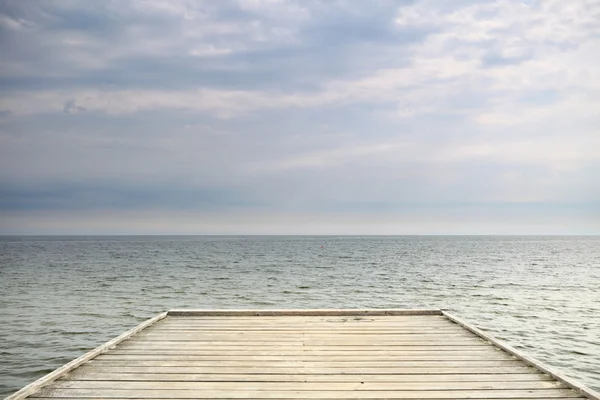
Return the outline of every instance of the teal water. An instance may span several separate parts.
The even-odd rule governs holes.
[[[0,237],[0,395],[5,396],[150,317],[169,308],[444,308],[452,310],[485,330],[596,389],[600,389],[600,237],[411,237],[269,237],[142,236],[138,237]]]

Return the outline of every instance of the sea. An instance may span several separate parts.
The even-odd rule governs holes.
[[[395,308],[440,308],[449,310],[504,341],[596,390],[600,390],[600,236],[222,236],[5,236],[0,238],[0,396],[4,397],[71,360],[115,337],[146,319],[168,309]]]

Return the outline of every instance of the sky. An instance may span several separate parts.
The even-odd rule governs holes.
[[[0,234],[600,234],[600,0],[416,0],[412,1],[264,0],[217,1],[157,0],[9,0],[0,2]]]

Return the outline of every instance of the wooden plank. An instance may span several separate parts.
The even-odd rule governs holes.
[[[441,342],[470,341],[475,341],[481,344],[481,340],[473,335],[380,335],[321,335],[317,336],[306,333],[306,335],[299,335],[293,336],[285,335],[247,335],[243,334],[235,335],[227,334],[195,335],[197,336],[188,335],[184,336],[180,335],[142,335],[136,336],[136,341],[143,342],[162,342],[166,341],[177,342],[210,342],[215,341],[240,342],[306,342],[328,342],[345,343],[352,342],[371,343],[375,342],[380,343],[430,342],[434,341]]]
[[[564,383],[578,392],[586,396],[590,399],[596,400],[600,400],[600,393],[566,376],[556,369],[545,364],[527,355],[513,347],[501,341],[479,329],[473,326],[464,320],[448,312],[444,312],[443,315],[447,318],[498,347],[510,354],[514,355],[527,364],[551,376],[560,382]]]
[[[552,400],[573,400],[573,397],[553,397]],[[68,398],[50,397],[52,398],[42,397],[36,397],[40,400],[55,399],[66,399]],[[87,400],[90,398],[76,397],[70,397],[69,400]],[[514,397],[509,400],[530,400],[531,398]],[[270,398],[264,397],[253,397],[254,400],[267,400]],[[129,400],[131,399],[119,398],[111,397],[110,400]],[[172,398],[155,398],[152,400],[172,400]],[[456,400],[467,400],[469,397],[463,397],[461,398],[453,398]],[[420,400],[420,398],[416,398],[404,398],[404,400]],[[582,397],[575,397],[578,398],[584,398]],[[296,399],[300,399],[297,396]],[[383,399],[380,396],[379,399]],[[494,399],[486,398],[492,400]]]
[[[367,375],[388,374],[498,374],[531,373],[535,371],[532,367],[526,366],[450,366],[442,367],[438,366],[422,367],[417,368],[413,366],[405,367],[401,366],[381,368],[363,367],[344,368],[334,367],[289,367],[267,368],[241,367],[225,367],[207,366],[203,367],[193,366],[143,366],[95,364],[91,364],[79,368],[92,368],[97,372],[146,373],[200,374],[328,374],[363,374]]]
[[[308,351],[339,351],[354,352],[367,351],[365,352],[390,350],[393,351],[436,350],[451,351],[472,350],[478,348],[470,344],[462,344],[454,343],[452,348],[440,343],[428,343],[430,344],[416,343],[400,345],[357,344],[351,345],[319,346],[313,345],[308,347],[301,344],[295,345],[281,345],[279,344],[270,346],[264,343],[256,344],[250,344],[241,342],[211,345],[207,343],[169,342],[158,343],[153,342],[151,343],[132,343],[125,345],[116,347],[116,349],[125,350],[157,351],[164,350],[201,351],[212,350],[223,351],[221,350],[237,351],[281,351],[285,350]]]
[[[241,332],[271,334],[303,334],[307,333],[314,334],[334,334],[338,335],[367,334],[378,334],[382,335],[395,334],[440,334],[465,333],[464,328],[462,331],[459,327],[443,328],[434,328],[428,329],[420,327],[405,329],[362,328],[364,329],[331,327],[331,329],[316,329],[284,328],[280,329],[270,328],[263,328],[252,326],[253,327],[236,329],[230,328],[209,328],[203,327],[179,329],[163,328],[151,328],[143,333],[161,334],[168,335],[172,334],[215,333],[237,333]]]
[[[172,324],[164,325],[160,325],[160,330],[235,330],[266,331],[264,330],[281,331],[324,331],[333,330],[338,331],[355,330],[359,331],[368,330],[395,331],[416,331],[447,330],[460,331],[459,327],[448,322],[443,323],[429,324],[426,325],[420,323],[395,325],[385,324],[370,325],[362,324],[346,325],[334,324],[315,326],[306,326],[299,324],[271,325],[257,323],[245,325],[231,325],[223,326],[204,324],[196,324],[176,325]]]
[[[134,335],[149,326],[166,317],[168,313],[164,312],[144,322],[104,344],[96,348],[59,368],[28,385],[11,395],[5,398],[5,400],[12,400],[23,399],[35,392],[44,386],[52,382],[66,373],[82,365],[100,354],[105,352],[116,345]]]
[[[380,313],[376,313],[366,310],[367,314],[355,313],[350,314],[320,315],[228,315],[186,315],[178,316],[168,315],[169,320],[216,320],[233,321],[264,320],[270,321],[283,320],[326,321],[333,320],[354,320],[358,321],[363,320],[383,320],[387,321],[392,320],[396,321],[426,319],[429,318],[443,320],[443,313],[437,310],[433,310],[434,314],[424,315],[415,314],[411,315],[384,315]],[[218,313],[227,312],[226,310],[212,310],[211,313]],[[262,310],[261,312],[270,312],[275,310]]]
[[[463,351],[449,350],[443,350],[427,348],[429,350],[391,350],[387,349],[358,351],[336,350],[331,350],[327,351],[308,349],[293,350],[289,349],[282,349],[278,351],[273,349],[260,351],[231,349],[227,348],[220,349],[198,350],[181,350],[177,349],[153,351],[152,353],[142,350],[116,348],[104,354],[107,355],[172,355],[195,356],[226,356],[224,357],[237,356],[241,357],[250,356],[274,356],[305,357],[310,358],[314,357],[327,358],[342,356],[359,358],[380,357],[434,357],[439,356],[446,357],[484,357],[500,355],[504,356],[513,357],[498,349],[481,346],[477,348]]]
[[[442,315],[441,310],[437,309],[336,309],[296,309],[264,310],[175,310],[168,310],[168,316],[186,316],[184,317],[199,316],[234,316],[238,317],[251,316],[383,316]]]
[[[441,312],[439,315],[432,315],[392,316],[382,316],[374,315],[352,316],[345,315],[333,316],[182,316],[180,317],[168,316],[165,322],[180,322],[184,321],[189,322],[215,322],[222,321],[225,323],[245,323],[253,321],[272,323],[279,321],[287,322],[288,321],[293,321],[312,324],[313,323],[317,324],[325,322],[383,322],[402,323],[406,321],[442,321],[446,320]]]
[[[434,330],[450,330],[457,331],[457,326],[447,322],[446,323],[424,324],[419,323],[392,325],[388,324],[366,325],[345,325],[333,324],[318,326],[304,326],[300,324],[270,325],[264,324],[232,325],[223,326],[203,324],[196,324],[176,325],[172,324],[159,326],[163,330],[237,330],[252,330],[263,331],[268,330],[279,331],[283,331],[287,330],[292,331],[324,331],[333,330],[337,331],[354,330],[360,331],[365,330],[398,331],[411,331],[420,330],[424,332]]]
[[[78,380],[91,381],[95,380],[108,381],[169,381],[222,382],[226,381],[233,382],[368,382],[443,382],[447,381],[456,382],[498,382],[521,381],[553,381],[550,376],[536,372],[532,373],[497,374],[426,374],[422,375],[416,374],[358,375],[342,374],[316,375],[304,374],[300,375],[268,374],[203,374],[145,373],[99,372],[93,369],[78,368],[60,379],[64,380]]]
[[[435,316],[435,320],[417,320],[413,319],[400,321],[356,321],[352,322],[348,321],[323,321],[319,323],[308,320],[283,320],[278,323],[261,320],[252,321],[250,320],[244,322],[242,321],[229,322],[223,321],[224,326],[231,327],[249,327],[253,326],[268,327],[298,327],[296,328],[309,327],[322,328],[327,326],[342,327],[388,327],[392,328],[413,327],[447,327],[452,325],[448,320],[444,320]],[[217,321],[173,321],[171,322],[165,322],[164,326],[171,327],[187,327],[210,326],[214,327],[222,325]]]
[[[184,390],[229,390],[233,392],[238,391],[345,391],[356,390],[371,391],[382,390],[386,391],[443,390],[531,390],[565,388],[564,384],[553,381],[539,381],[463,382],[448,381],[442,382],[431,381],[427,382],[347,382],[343,383],[321,382],[247,382],[243,385],[236,385],[231,382],[174,382],[164,381],[142,382],[79,381],[66,380],[68,381],[57,381],[46,387],[56,389],[108,389],[131,390],[150,390],[161,389]]]
[[[342,314],[336,315],[211,315],[185,315],[177,316],[169,315],[167,320],[174,321],[178,320],[201,321],[251,321],[255,320],[262,321],[275,321],[279,320],[286,321],[307,321],[311,322],[330,321],[395,321],[424,320],[428,319],[444,321],[444,316],[442,312],[435,310],[434,314],[426,315],[412,314],[414,315],[394,315],[372,314],[366,314],[346,315]],[[222,310],[215,310],[211,311],[215,313],[228,312]],[[270,310],[263,310],[267,312]]]
[[[236,333],[226,332],[219,333],[217,332],[209,333],[187,334],[174,333],[165,335],[165,334],[146,333],[137,335],[135,340],[161,340],[165,339],[174,340],[222,339],[248,340],[275,339],[282,341],[289,340],[308,339],[321,340],[334,338],[341,340],[400,340],[410,341],[419,340],[444,340],[463,339],[465,338],[481,340],[471,333],[440,333],[418,334],[414,333],[406,334],[384,334],[380,335],[375,333],[355,334],[350,334],[342,335],[332,332],[328,334],[324,333],[314,333],[310,332],[294,334],[295,333],[281,333],[277,334],[271,333],[253,332],[245,332],[241,331]]]
[[[310,326],[322,326],[326,324],[333,324],[341,326],[360,326],[365,325],[374,326],[388,324],[393,326],[414,325],[419,323],[436,325],[445,324],[449,324],[448,320],[442,316],[429,316],[425,317],[354,317],[327,317],[323,318],[307,317],[250,317],[246,318],[238,317],[217,317],[211,318],[175,317],[168,317],[163,323],[170,325],[212,325],[221,324],[239,326],[249,325],[254,324],[276,326],[294,325],[295,326],[305,325]]]
[[[312,346],[307,348],[306,346],[270,345],[266,344],[256,345],[238,344],[214,345],[206,344],[189,346],[185,346],[179,343],[148,343],[142,344],[131,341],[120,345],[114,349],[119,350],[152,351],[150,352],[163,351],[183,351],[187,352],[196,351],[250,351],[254,352],[271,351],[287,351],[292,350],[308,352],[365,352],[388,351],[398,352],[421,351],[455,351],[457,352],[479,350],[489,350],[489,346],[483,344],[455,345],[450,346],[442,344],[427,345],[409,344],[402,346],[361,345],[331,346]]]
[[[394,356],[386,355],[369,355],[365,356],[345,355],[323,357],[322,355],[285,354],[281,355],[221,355],[221,354],[209,356],[205,355],[200,355],[178,354],[174,355],[152,354],[106,354],[95,357],[97,361],[158,360],[168,361],[170,360],[209,361],[240,361],[244,360],[249,361],[280,361],[293,359],[298,361],[319,363],[326,362],[367,362],[371,361],[384,362],[427,361],[463,361],[486,360],[516,360],[513,356],[503,353],[497,352],[490,354],[486,353],[475,355],[465,355],[461,354],[443,355],[436,354],[424,355],[398,355]]]
[[[226,339],[213,340],[207,339],[182,339],[180,340],[168,338],[162,339],[143,339],[135,340],[136,344],[144,345],[171,345],[185,347],[194,347],[203,345],[226,346],[242,345],[247,346],[267,346],[271,344],[273,346],[293,346],[297,347],[308,346],[329,346],[333,347],[348,346],[372,346],[376,347],[389,346],[462,346],[466,346],[481,343],[481,339],[477,338],[459,338],[444,340],[443,338],[430,340],[417,338],[412,340],[406,339],[371,340],[349,339],[337,339],[334,337],[327,339],[314,339],[308,338],[304,340],[297,340],[272,338],[271,341],[267,338],[260,340]]]
[[[208,324],[190,324],[180,325],[170,324],[166,325],[160,324],[160,330],[236,330],[263,331],[267,330],[271,331],[324,331],[333,330],[337,331],[355,330],[359,331],[368,330],[395,331],[421,331],[425,332],[435,330],[447,330],[460,331],[459,327],[448,321],[443,323],[432,323],[426,324],[422,323],[400,324],[395,325],[385,324],[351,324],[325,324],[317,326],[309,326],[298,324],[288,324],[274,325],[254,323],[250,323],[246,325],[231,325],[223,326]]]
[[[467,363],[473,361],[473,362],[494,361],[519,361],[508,355],[501,354],[493,357],[463,356],[440,356],[436,357],[432,356],[428,357],[424,356],[417,357],[361,356],[334,356],[325,358],[320,356],[307,357],[303,356],[264,356],[260,355],[250,356],[176,356],[146,355],[118,356],[98,357],[96,361],[115,361],[119,362],[132,361],[173,361],[180,360],[192,362],[208,362],[212,363],[217,361],[230,362],[246,361],[265,362],[283,362],[281,361],[293,362],[291,360],[305,364],[315,363],[317,365],[324,363],[336,362],[343,363],[394,363],[425,362],[433,362],[437,361],[442,362],[451,361],[455,362],[460,361]]]
[[[508,390],[493,390],[467,391],[456,390],[438,391],[321,391],[269,391],[199,390],[146,390],[142,392],[138,390],[82,389],[57,389],[43,388],[31,398],[42,397],[52,397],[118,398],[140,398],[153,399],[157,398],[188,399],[192,398],[199,399],[247,399],[264,398],[287,399],[301,398],[324,399],[429,399],[512,399],[516,397],[531,399],[570,398],[575,398],[580,396],[571,389]]]
[[[455,326],[450,321],[442,319],[442,317],[436,317],[432,320],[422,319],[417,320],[413,319],[400,321],[334,321],[323,321],[319,322],[307,320],[283,320],[278,323],[261,320],[252,321],[250,320],[244,322],[240,321],[231,322],[223,321],[222,326],[227,327],[240,328],[256,326],[260,327],[283,328],[326,328],[327,326],[343,328],[349,327],[354,328],[370,327],[377,328],[397,328],[434,327],[450,327]],[[166,321],[163,326],[170,327],[217,327],[222,325],[217,321],[199,321],[195,322],[191,321]]]
[[[277,368],[293,367],[320,368],[337,368],[341,370],[353,368],[383,368],[410,367],[416,369],[426,367],[461,367],[465,366],[470,367],[505,367],[522,365],[520,360],[488,360],[430,361],[393,361],[389,362],[363,361],[332,362],[325,360],[319,362],[307,363],[302,361],[286,359],[278,361],[270,360],[235,360],[231,361],[215,360],[174,360],[170,361],[166,360],[115,360],[98,359],[90,361],[90,365],[97,365],[105,367],[129,366],[152,367],[212,367],[216,368],[225,367],[232,367],[249,368],[265,370],[273,370]]]
[[[241,330],[237,332],[219,332],[215,331],[207,332],[148,332],[137,334],[136,339],[155,339],[166,338],[173,339],[222,338],[233,338],[237,339],[258,338],[297,339],[306,338],[317,339],[330,338],[334,336],[342,338],[345,340],[355,339],[406,339],[408,340],[422,338],[429,340],[433,339],[454,338],[472,338],[476,336],[469,332],[406,332],[402,333],[398,332],[388,332],[384,333],[372,332],[347,332],[343,333],[339,332],[314,332],[310,331],[300,332],[250,332]]]
[[[385,321],[386,320],[362,320],[358,321],[338,320],[328,320],[316,321],[304,318],[300,319],[292,319],[292,317],[284,317],[278,322],[261,319],[242,321],[223,321],[224,326],[239,327],[253,326],[270,327],[279,327],[283,328],[290,327],[295,327],[299,328],[308,327],[323,328],[328,326],[339,327],[353,327],[358,328],[363,327],[383,327],[385,326],[394,328],[409,327],[416,327],[421,325],[425,327],[432,326],[437,327],[444,326],[448,327],[454,325],[449,320],[435,316],[437,317],[422,318],[406,317],[406,319]],[[165,322],[165,326],[181,327],[182,326],[216,326],[220,325],[218,321],[176,321],[173,320]],[[267,317],[275,319],[278,317]],[[401,317],[392,317],[396,319]]]
[[[250,327],[233,328],[225,327],[206,327],[200,326],[193,328],[176,328],[178,329],[158,327],[149,329],[143,333],[183,334],[194,334],[198,333],[207,334],[218,332],[219,333],[237,333],[241,332],[254,333],[261,333],[293,335],[308,333],[319,335],[332,333],[346,335],[358,334],[358,335],[378,333],[382,335],[391,334],[409,335],[410,334],[430,334],[453,333],[467,333],[464,329],[460,329],[458,326],[452,327],[437,327],[429,329],[423,327],[397,328],[397,329],[386,327],[331,327],[330,329],[322,328],[296,327],[282,328],[262,327],[254,325]]]

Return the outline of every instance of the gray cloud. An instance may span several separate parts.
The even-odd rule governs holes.
[[[249,193],[237,193],[232,189],[175,187],[171,185],[164,187],[153,185],[140,185],[136,187],[98,182],[73,182],[59,183],[46,184],[38,184],[34,186],[9,183],[2,184],[0,190],[0,211],[66,211],[133,210],[152,209],[165,207],[183,210],[206,211],[223,211],[231,208],[246,207],[255,205],[249,198]]]
[[[75,100],[72,99],[65,102],[63,109],[63,113],[69,114],[75,112],[82,112],[87,110],[83,107],[78,106],[75,104]]]
[[[127,3],[130,7],[110,2],[86,2],[72,9],[58,2],[47,2],[42,10],[32,11],[35,7],[11,5],[9,12],[31,19],[37,28],[7,35],[5,41],[5,60],[25,62],[29,68],[15,70],[13,74],[6,74],[0,84],[5,90],[34,90],[42,88],[84,87],[161,88],[181,88],[193,86],[233,88],[299,89],[303,86],[316,87],[324,80],[365,73],[377,63],[384,67],[390,58],[403,59],[398,47],[423,39],[425,32],[397,30],[389,16],[393,14],[399,2],[383,2],[369,10],[341,3],[328,6],[316,5],[312,11],[307,3],[299,2],[293,8],[305,9],[306,18],[282,17],[277,13],[272,14],[262,9],[246,10],[231,2],[220,2],[218,7],[208,1],[197,6],[174,3],[172,12]],[[356,49],[360,47],[361,57],[356,57]]]

